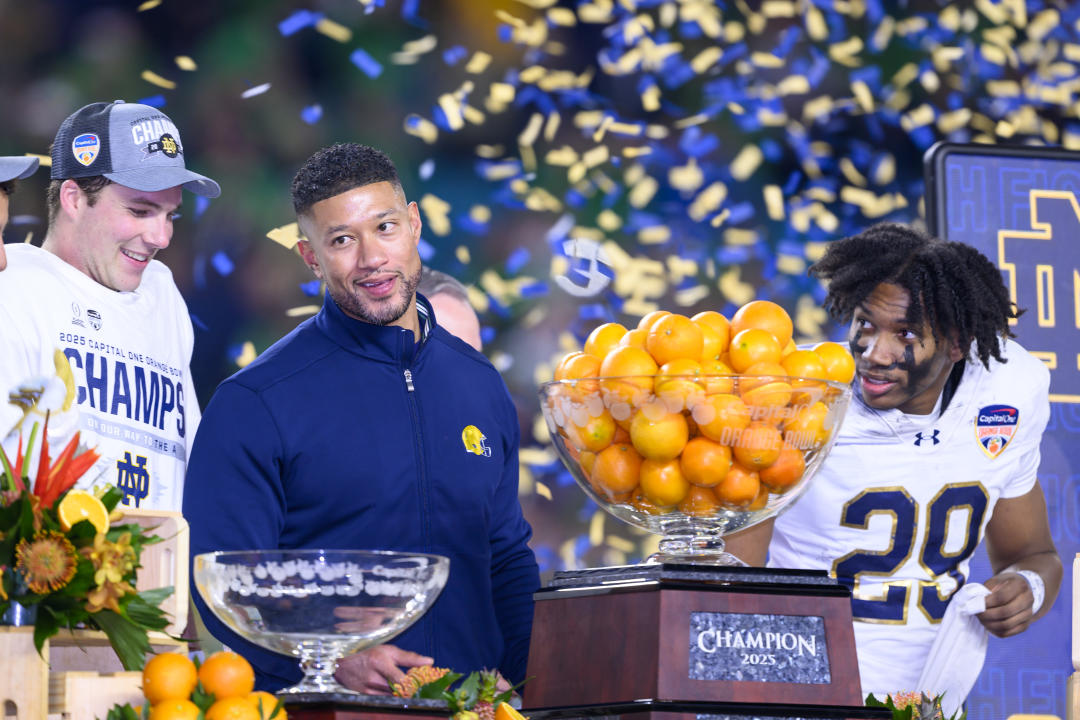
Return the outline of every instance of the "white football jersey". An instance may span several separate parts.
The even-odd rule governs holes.
[[[852,608],[863,692],[879,696],[899,691],[923,691],[915,686],[951,595],[967,580],[969,560],[981,539],[998,498],[1021,497],[1034,486],[1040,458],[1040,441],[1049,417],[1049,373],[1045,365],[1013,341],[1004,342],[1004,364],[991,360],[989,371],[977,360],[969,360],[955,394],[942,415],[939,407],[928,416],[907,415],[899,410],[877,411],[864,404],[856,391],[831,452],[803,496],[776,520],[769,566],[826,570],[853,589]]]
[[[4,395],[31,378],[55,374],[54,351],[58,349],[66,356],[74,377],[76,410],[68,436],[79,430],[82,444],[95,448],[102,458],[76,487],[110,483],[123,490],[127,506],[179,511],[188,454],[200,415],[190,373],[194,334],[188,311],[167,266],[152,260],[135,292],[117,292],[100,284],[51,253],[26,243],[6,245],[10,265],[0,276],[0,390]],[[0,438],[23,418],[20,409],[0,402]],[[70,437],[56,437],[50,432],[50,453],[54,459]],[[11,453],[17,446],[17,436],[5,439],[4,446]]]

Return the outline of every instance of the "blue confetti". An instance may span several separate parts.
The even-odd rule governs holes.
[[[323,112],[323,107],[319,104],[315,104],[303,108],[301,112],[301,119],[307,124],[312,125],[318,122],[322,118]]]
[[[197,195],[195,199],[194,214],[195,219],[199,219],[209,207],[211,203],[210,199],[206,197]]]
[[[434,159],[429,158],[420,165],[418,175],[421,180],[426,181],[431,178],[435,170],[436,165]]]
[[[422,261],[426,262],[430,260],[435,256],[436,252],[435,248],[422,237],[418,240],[418,252]]]
[[[427,21],[419,16],[419,0],[405,0],[402,4],[401,17],[414,26],[425,29],[430,25]],[[384,4],[385,0],[375,0],[380,7]]]
[[[528,249],[524,247],[519,247],[513,251],[507,259],[505,265],[507,273],[512,274],[517,274],[519,270],[529,262],[531,255]]]
[[[540,297],[548,295],[550,291],[546,282],[535,282],[522,286],[520,289],[520,293],[523,298],[531,298]]]
[[[494,341],[496,337],[496,328],[489,326],[482,326],[480,331],[481,343],[485,345]]]
[[[235,268],[235,264],[224,251],[217,251],[212,257],[210,262],[219,275],[226,277],[232,273]]]
[[[375,78],[381,75],[383,69],[381,64],[362,48],[356,48],[350,56],[350,61],[370,78]]]
[[[468,51],[465,47],[458,45],[447,49],[443,53],[443,59],[444,63],[450,66],[455,65],[468,55]]]
[[[166,100],[164,94],[158,94],[136,100],[137,103],[157,108],[163,108],[166,104]]]
[[[303,294],[308,297],[318,297],[321,293],[321,288],[322,284],[320,280],[316,279],[302,283],[299,286]]]
[[[282,21],[278,25],[279,33],[283,36],[289,36],[304,28],[312,26],[318,22],[323,16],[321,13],[317,13],[307,10],[298,10]]]

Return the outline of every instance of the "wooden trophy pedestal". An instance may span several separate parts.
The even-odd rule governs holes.
[[[589,707],[616,706],[663,714],[666,720],[685,714],[669,704],[695,707],[689,714],[714,717],[889,717],[885,715],[865,715],[854,643],[849,590],[819,571],[656,564],[557,573],[552,585],[537,594],[524,697],[526,714],[547,717],[545,710],[559,711],[550,717],[577,717]],[[752,715],[731,714],[737,705],[755,709]],[[781,715],[768,711],[774,705]]]

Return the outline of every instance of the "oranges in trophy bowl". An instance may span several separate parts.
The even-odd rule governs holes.
[[[674,520],[728,534],[776,514],[796,498],[826,456],[849,401],[854,365],[845,347],[834,342],[798,349],[791,340],[792,322],[781,306],[765,301],[753,301],[734,314],[730,321],[719,313],[706,312],[690,317],[662,311],[646,314],[635,329],[609,322],[594,329],[580,352],[569,353],[557,364],[553,381],[540,386],[541,408],[556,450],[583,490],[613,515],[633,525],[662,535]]]

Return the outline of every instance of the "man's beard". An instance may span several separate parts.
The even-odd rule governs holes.
[[[348,292],[341,292],[331,289],[330,294],[334,301],[347,315],[371,324],[386,326],[392,324],[405,314],[416,291],[421,277],[421,271],[419,268],[412,276],[406,277],[402,272],[396,272],[400,287],[393,297],[382,302],[375,303],[373,307],[366,306],[356,295]]]

